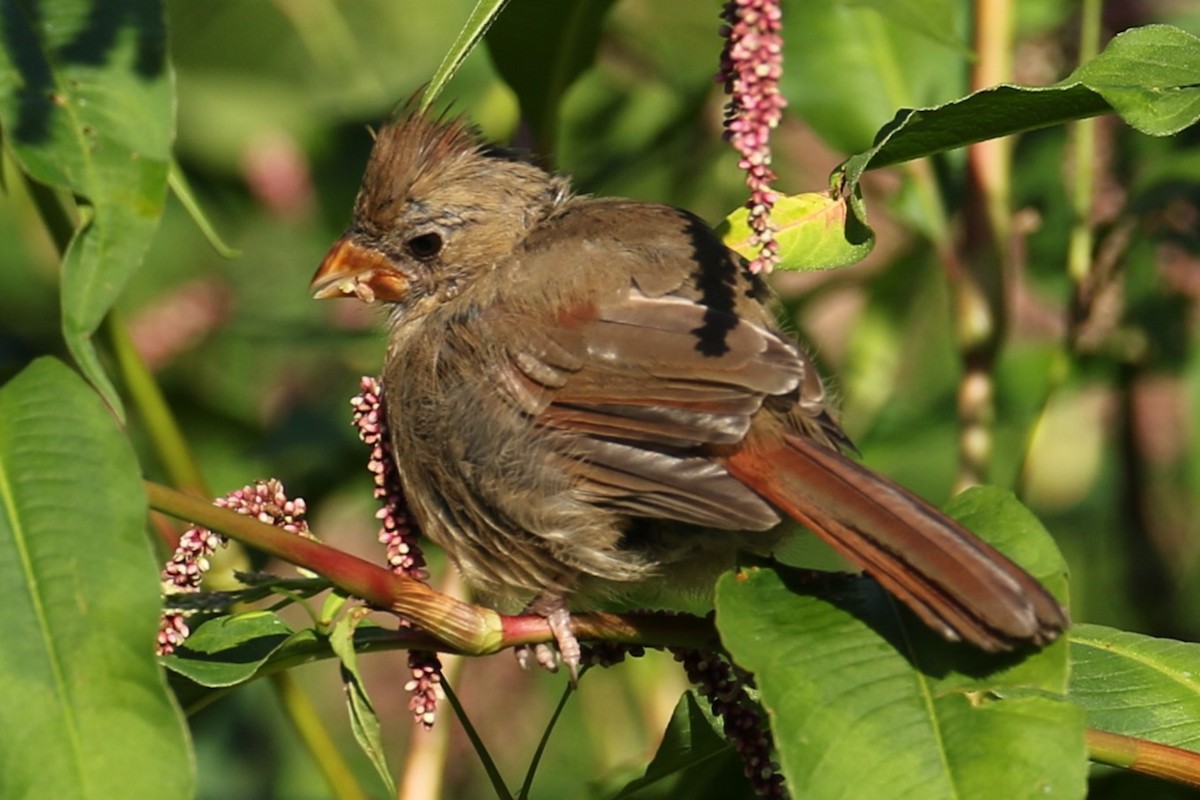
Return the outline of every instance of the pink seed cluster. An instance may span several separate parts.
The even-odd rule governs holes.
[[[405,511],[406,503],[398,471],[393,458],[387,428],[387,419],[382,388],[376,378],[365,376],[360,381],[360,393],[352,398],[353,422],[362,441],[371,448],[367,466],[374,479],[374,497],[382,502],[376,516],[382,522],[378,540],[385,545],[387,563],[392,572],[423,581],[428,579],[424,558],[418,543],[419,533],[410,521]],[[413,650],[407,655],[412,677],[404,686],[411,695],[408,707],[416,722],[427,729],[432,728],[436,720],[437,703],[444,698],[440,660],[435,652]]]
[[[746,205],[749,212],[748,222],[753,232],[751,244],[760,250],[749,266],[752,272],[770,272],[779,261],[779,247],[770,215],[777,196],[770,186],[777,176],[771,167],[770,133],[780,122],[786,102],[778,89],[782,72],[781,10],[779,0],[728,0],[721,15],[726,24],[719,30],[725,41],[716,78],[730,96],[725,119],[726,136],[740,156],[739,168],[746,172],[746,184],[751,193]]]
[[[747,691],[750,680],[749,675],[738,670],[719,654],[681,648],[672,650],[676,660],[682,662],[689,680],[710,703],[713,714],[722,719],[724,732],[743,761],[744,773],[759,797],[784,799],[788,796],[779,766],[772,758],[772,741],[769,728],[760,708],[752,701]]]
[[[218,548],[228,543],[225,537],[205,528],[193,526],[182,534],[177,549],[160,574],[167,603],[160,624],[156,650],[159,655],[169,655],[186,640],[191,631],[185,620],[190,612],[170,606],[171,595],[199,593],[204,574],[210,569],[209,558]],[[303,499],[288,499],[281,481],[268,479],[244,487],[214,500],[214,504],[299,535],[311,536],[305,519],[306,505]]]
[[[361,392],[350,400],[353,411],[353,423],[358,430],[359,437],[371,450],[367,466],[374,479],[374,497],[382,502],[376,517],[382,522],[378,540],[385,545],[387,564],[393,572],[423,581],[428,580],[428,573],[424,568],[426,563],[417,541],[419,535],[405,513],[406,503],[388,438],[382,390],[377,379],[365,376],[361,379]]]

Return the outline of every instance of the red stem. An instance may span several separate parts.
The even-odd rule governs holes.
[[[402,615],[438,639],[443,645],[435,648],[472,655],[490,654],[515,645],[555,640],[544,618],[536,616],[507,617],[482,607],[471,605],[438,592],[425,584],[319,542],[290,533],[159,484],[144,482],[151,509],[203,526],[327,578],[336,587],[375,606]],[[672,646],[715,649],[720,644],[710,621],[687,615],[641,614],[597,614],[572,615],[572,627],[577,637],[659,647]]]
[[[1086,740],[1090,758],[1095,761],[1186,785],[1200,788],[1200,754],[1180,748],[1133,737],[1095,729],[1087,729]]]

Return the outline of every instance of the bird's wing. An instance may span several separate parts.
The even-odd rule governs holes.
[[[818,379],[797,346],[769,329],[695,301],[671,295],[650,298],[633,286],[618,301],[574,306],[549,326],[534,326],[510,352],[502,380],[510,396],[543,428],[555,433],[565,466],[576,478],[575,490],[595,503],[638,516],[657,517],[728,529],[763,529],[776,523],[779,517],[760,497],[733,478],[712,457],[715,450],[741,442],[765,400],[791,406],[799,403],[805,384]]]

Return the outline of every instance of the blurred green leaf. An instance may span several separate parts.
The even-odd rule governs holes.
[[[894,798],[1084,796],[1086,768],[1082,713],[1065,700],[1053,696],[1066,685],[1065,642],[1031,653],[989,656],[964,645],[943,642],[867,578],[852,579],[820,592],[810,583],[794,583],[790,571],[757,568],[720,580],[717,592],[717,621],[721,637],[738,663],[755,674],[761,700],[770,712],[777,747],[792,792],[799,796],[850,796]],[[1063,566],[1051,539],[1008,492],[978,488],[963,495],[947,510],[1059,591],[1064,591]]]
[[[973,54],[964,42],[957,23],[957,8],[953,0],[846,0],[846,5],[852,8],[857,6],[873,9],[895,24],[906,27],[939,44],[956,49],[964,56],[969,57]]]
[[[755,794],[743,777],[741,760],[720,730],[720,723],[702,707],[705,701],[690,690],[684,694],[675,708],[657,752],[642,776],[625,785],[613,800],[686,797],[695,800],[731,800],[738,797],[752,798]]]
[[[811,270],[828,269],[856,263],[866,257],[874,245],[874,235],[867,226],[857,225],[855,216],[847,214],[847,198],[835,198],[823,193],[807,193],[780,197],[772,211],[771,217],[777,227],[776,235],[780,248],[780,261],[778,268],[782,270]],[[728,216],[715,230],[726,245],[748,259],[754,258],[757,250],[749,243],[754,231],[748,226],[748,209],[740,208]]]
[[[115,4],[78,0],[51,0],[35,3],[0,0],[0,126],[21,168],[38,181],[67,191],[81,199],[78,227],[66,251],[62,269],[62,327],[68,347],[85,374],[113,409],[121,409],[120,401],[95,352],[92,335],[143,257],[163,211],[174,126],[173,84],[166,58],[163,8],[156,0],[130,0]]]
[[[1200,644],[1157,638],[1092,624],[1079,624],[1072,629],[1070,646],[1071,664],[1070,698],[1087,711],[1088,726],[1102,730],[1200,751]]]
[[[944,12],[935,14],[913,8],[914,3],[848,3],[843,0],[787,0],[783,5],[784,71],[780,86],[789,103],[789,112],[800,117],[834,148],[848,154],[867,148],[880,127],[900,108],[933,105],[961,95],[967,87],[961,38],[953,34],[964,22],[964,5],[938,2]],[[937,41],[952,40],[953,46],[941,46],[930,39],[931,32]],[[897,24],[892,15],[902,16],[908,24]]]
[[[68,367],[48,358],[32,363],[0,391],[0,600],[5,610],[0,623],[0,748],[6,764],[0,775],[0,797],[40,798],[191,797],[193,780],[187,738],[153,654],[159,607],[159,574],[145,536],[146,502],[133,449],[95,395]]]
[[[489,51],[498,72],[518,95],[524,117],[532,127],[536,151],[545,154],[554,153],[562,98],[579,75],[593,63],[604,20],[614,0],[579,0],[569,3],[547,3],[542,0],[513,0],[486,35]],[[536,43],[537,58],[530,58],[531,43]]]

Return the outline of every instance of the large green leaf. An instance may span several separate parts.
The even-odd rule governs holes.
[[[1086,765],[1082,713],[1059,695],[1066,685],[1065,641],[1032,653],[988,657],[967,646],[944,643],[866,577],[825,586],[795,581],[787,570],[758,568],[721,579],[717,594],[717,623],[723,640],[738,663],[755,674],[761,700],[770,712],[780,759],[794,795],[818,797],[957,798],[1082,797],[1085,787]],[[964,493],[947,510],[1030,570],[1061,596],[1065,591],[1065,571],[1055,546],[1031,514],[1006,492],[984,488]]]
[[[1070,698],[1086,710],[1089,727],[1200,751],[1200,644],[1161,639],[1089,624],[1076,626],[1072,631],[1070,647],[1072,670],[1070,685]]]
[[[43,2],[0,1],[0,122],[6,141],[22,168],[37,181],[72,193],[81,201],[78,226],[64,257],[62,273],[62,328],[68,347],[87,377],[117,410],[120,402],[96,355],[91,338],[129,277],[141,262],[164,208],[173,125],[173,86],[166,58],[163,8],[156,0],[124,0],[118,4],[91,0],[47,0]]]
[[[158,572],[145,536],[146,503],[133,450],[95,394],[63,364],[45,358],[32,364],[0,391],[0,606],[0,750],[5,756],[0,775],[0,798],[93,798],[99,800],[123,797],[181,798],[190,796],[193,779],[186,735],[153,655],[160,598]]]

